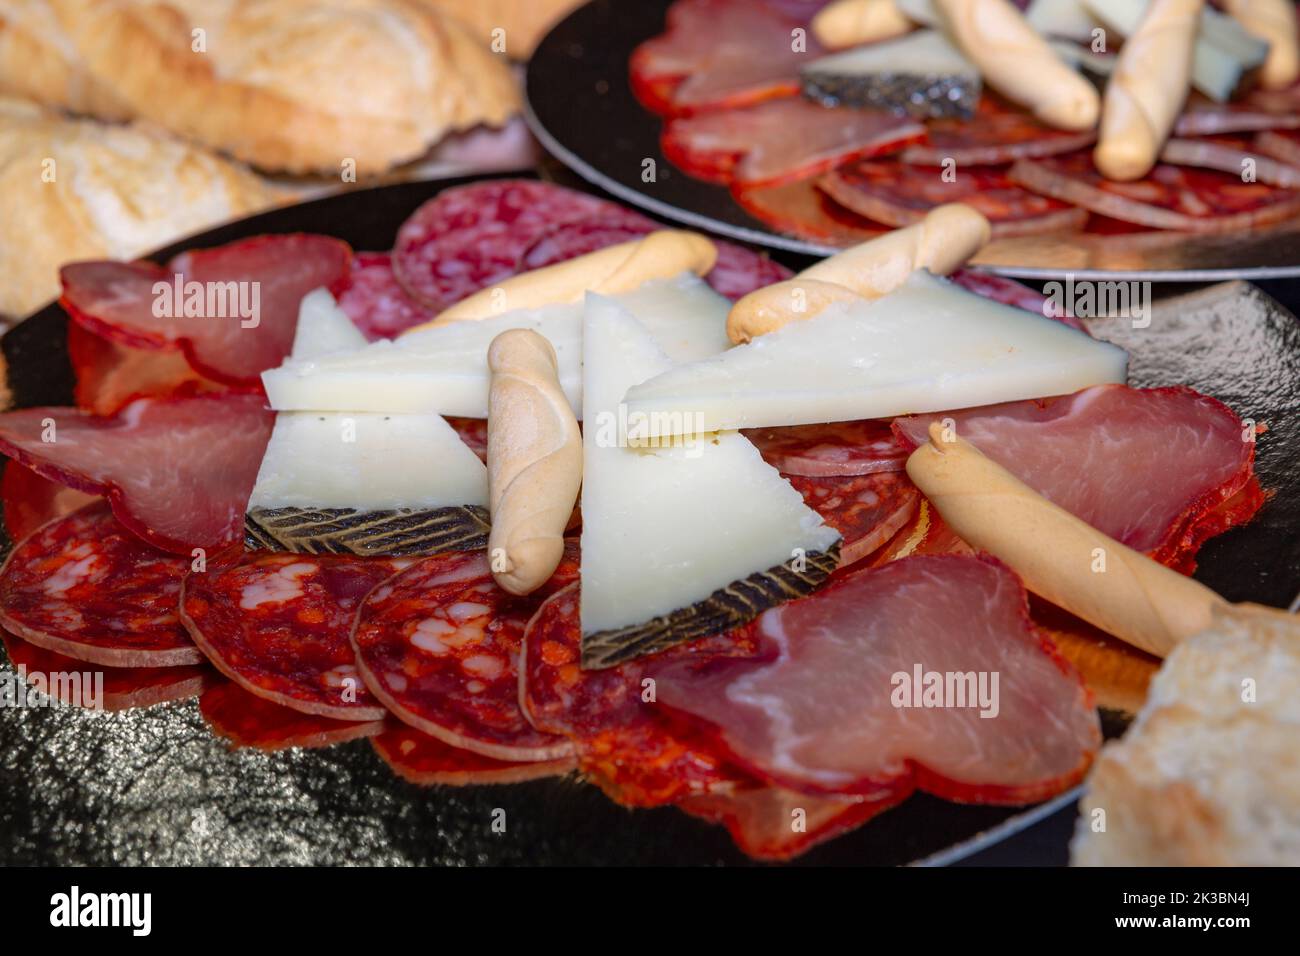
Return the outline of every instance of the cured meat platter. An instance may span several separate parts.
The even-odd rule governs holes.
[[[1007,217],[973,262],[1004,275],[1045,279],[1068,272],[1085,278],[1119,277],[1193,281],[1300,274],[1300,219],[1294,214],[1295,189],[1265,183],[1275,160],[1249,141],[1257,135],[1265,145],[1289,141],[1300,118],[1290,91],[1258,91],[1223,105],[1196,95],[1154,175],[1135,184],[1097,184],[1087,158],[1093,136],[1048,128],[986,90],[973,119],[929,119],[928,138],[920,121],[879,110],[824,108],[808,99],[822,89],[806,65],[825,52],[798,52],[783,69],[796,79],[790,90],[773,45],[788,47],[791,29],[806,29],[821,0],[657,0],[630,6],[611,0],[592,0],[554,28],[528,65],[527,88],[530,125],[549,152],[590,183],[663,219],[774,248],[823,255],[909,221],[935,203],[972,199],[988,214]],[[1156,208],[1246,217],[1230,231],[1163,231],[1189,228]],[[868,156],[821,173],[791,173],[800,154],[831,156]],[[666,100],[672,82],[654,71],[691,62],[691,90]],[[691,37],[727,34],[728,43],[705,55],[690,46]],[[1233,174],[1243,162],[1260,163],[1260,182],[1241,183]],[[841,143],[847,114],[857,126],[853,143]],[[943,162],[955,163],[953,184],[939,177]],[[1089,210],[1056,197],[1086,194]],[[907,13],[928,3],[914,0],[901,4]],[[1290,184],[1296,175],[1287,168],[1276,182]],[[737,166],[734,156],[742,146],[752,152]],[[1249,112],[1254,132],[1237,131]],[[804,69],[803,99],[798,94],[799,69]],[[769,144],[757,159],[754,142]],[[1143,207],[1123,205],[1139,195]],[[1252,113],[1256,99],[1268,108]]]
[[[363,863],[702,864],[794,855],[796,863],[900,863],[961,858],[1070,803],[1078,754],[1066,740],[1064,775],[1044,781],[958,783],[936,774],[911,787],[878,789],[826,811],[839,838],[770,852],[747,824],[787,805],[729,805],[730,791],[700,793],[720,773],[704,737],[645,723],[619,689],[625,680],[651,676],[668,706],[687,709],[725,696],[699,687],[747,668],[759,631],[677,633],[684,625],[600,630],[576,670],[578,537],[569,533],[532,605],[515,602],[486,575],[482,510],[463,495],[434,522],[398,527],[382,512],[320,503],[330,492],[294,464],[316,421],[353,427],[324,405],[360,376],[385,422],[407,415],[416,445],[440,447],[440,482],[494,460],[478,392],[453,392],[459,365],[437,380],[453,432],[404,410],[443,359],[470,365],[444,329],[430,328],[439,350],[414,352],[414,375],[392,354],[427,313],[471,308],[477,294],[506,289],[516,273],[627,249],[696,250],[695,241],[603,200],[540,183],[492,179],[405,184],[331,197],[221,227],[133,264],[89,263],[64,270],[64,299],[11,330],[2,341],[8,402],[0,438],[16,455],[3,474],[8,560],[0,581],[9,666],[41,673],[93,666],[104,670],[103,709],[1,707],[0,821],[7,863]],[[1127,351],[1128,387],[1112,384],[1000,414],[956,412],[963,434],[992,430],[1014,448],[1018,428],[1123,415],[1134,444],[1120,459],[1139,461],[1176,418],[1208,433],[1223,474],[1129,475],[1120,512],[1080,500],[1071,507],[1098,522],[1136,523],[1124,537],[1171,568],[1187,570],[1227,599],[1285,605],[1300,587],[1300,335],[1295,318],[1257,289],[1232,282],[1156,305],[1149,324],[1091,319],[1085,336],[1037,317],[1032,326],[1106,380],[1120,348]],[[740,512],[750,525],[819,513],[806,559],[837,555],[842,575],[814,599],[788,604],[783,626],[802,631],[797,608],[886,606],[906,573],[934,574],[952,594],[999,595],[1005,619],[988,639],[1027,634],[1023,593],[1004,564],[943,549],[925,553],[941,523],[920,526],[917,496],[897,467],[925,434],[925,415],[883,427],[850,421],[813,444],[789,427],[723,433],[704,457],[750,475],[771,504]],[[314,329],[317,346],[341,330],[346,348],[305,358],[298,346],[195,331],[173,343],[146,310],[129,311],[134,289],[156,290],[163,263],[212,276],[257,274],[264,322]],[[1071,665],[1014,636],[1015,673],[1036,673],[1081,739],[1099,733],[1070,666],[1083,671],[1110,733],[1119,729],[1152,658],[1034,610],[1037,627],[1060,642]],[[787,266],[743,248],[717,242],[694,278],[658,292],[676,307],[656,312],[633,292],[590,305],[584,350],[640,307],[658,340],[684,350],[671,317],[760,293],[793,274]],[[1019,328],[1016,305],[1042,308],[1037,291],[961,270],[949,282],[928,278],[906,295],[990,303],[989,321]],[[616,568],[622,555],[595,534],[611,478],[634,480],[589,450],[581,521],[583,550]],[[1210,482],[1217,497],[1144,531],[1138,517]],[[677,505],[705,496],[712,517],[728,512],[703,470]],[[557,390],[566,386],[563,315],[538,320],[558,347]],[[234,520],[248,549],[189,551],[189,542],[223,540]],[[452,635],[482,619],[474,654],[449,652]],[[70,620],[118,621],[134,615],[103,641]],[[331,520],[305,515],[293,490],[309,489]],[[576,777],[566,735],[591,746]],[[402,481],[392,467],[362,474],[377,487]],[[234,512],[220,508],[228,481],[242,482]],[[584,369],[578,382],[590,402],[602,380]],[[801,595],[802,578],[776,575],[773,585]],[[1262,434],[1257,453],[1238,444],[1241,430]],[[584,598],[602,568],[583,564]],[[268,446],[267,400],[281,415]],[[51,413],[63,439],[42,442]],[[607,582],[622,603],[646,598]],[[96,562],[120,571],[92,584]],[[361,697],[341,692],[361,669]],[[576,706],[575,679],[596,687]],[[416,477],[429,476],[419,455],[406,462]],[[695,750],[683,764],[663,742]],[[381,374],[370,379],[366,356],[378,354]],[[247,383],[260,368],[265,394]],[[367,553],[375,538],[399,544]]]

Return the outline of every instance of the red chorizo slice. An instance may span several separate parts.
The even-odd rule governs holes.
[[[527,763],[502,761],[455,747],[404,724],[395,724],[371,738],[371,745],[388,766],[403,779],[418,785],[439,785],[460,786],[519,783],[563,774],[572,770],[575,764],[571,757]]]
[[[869,555],[887,543],[909,520],[916,511],[921,495],[903,472],[877,472],[859,475],[822,477],[786,476],[810,508],[818,512],[826,523],[842,534],[839,568],[846,567]]]
[[[316,749],[375,735],[383,730],[384,721],[344,721],[307,714],[284,707],[252,694],[233,682],[223,681],[201,694],[199,702],[200,712],[204,720],[215,733],[227,741],[231,747],[275,751],[293,748]]]

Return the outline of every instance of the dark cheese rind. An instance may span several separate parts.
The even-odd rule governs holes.
[[[882,109],[920,119],[953,118],[969,118],[974,115],[981,93],[981,83],[968,77],[927,74],[878,74],[860,77],[805,71],[802,76],[802,90],[806,96],[827,106],[839,106]]]
[[[245,516],[245,548],[251,550],[266,550],[316,554],[333,553],[367,556],[425,556],[451,551],[463,551],[486,548],[490,527],[488,510],[477,506],[456,506],[415,511],[407,509],[360,512],[350,509],[319,509],[292,507],[250,510]]]
[[[600,669],[619,665],[633,659],[712,634],[721,633],[748,623],[764,611],[790,600],[806,596],[821,586],[838,565],[840,546],[838,542],[827,551],[809,553],[803,558],[804,569],[795,572],[787,563],[756,573],[713,592],[709,597],[689,606],[640,624],[582,635],[581,668]]]

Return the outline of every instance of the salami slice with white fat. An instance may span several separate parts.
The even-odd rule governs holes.
[[[187,575],[180,602],[181,619],[197,646],[219,670],[249,692],[290,709],[334,719],[359,721],[382,720],[387,713],[363,684],[349,639],[353,618],[366,593],[410,562],[342,555],[307,555],[246,551],[236,546]]]
[[[1080,229],[1086,223],[1086,213],[1058,199],[1037,195],[1012,181],[1005,170],[991,167],[958,168],[955,180],[949,181],[937,171],[885,161],[875,161],[850,164],[820,177],[817,185],[838,203],[861,216],[896,228],[919,223],[934,207],[959,201],[976,209],[990,221],[994,239]]]
[[[903,472],[883,471],[858,475],[823,477],[786,476],[808,506],[819,513],[825,522],[842,534],[839,567],[846,567],[866,557],[884,545],[905,525],[915,512],[920,498],[919,492]]]
[[[111,418],[100,418],[72,408],[36,407],[0,414],[0,451],[45,477],[90,494],[106,496],[120,522],[142,538],[167,551],[189,555],[194,547],[215,548],[241,538],[244,513],[271,431],[274,417],[259,394],[223,393],[185,397],[138,399]]]
[[[199,701],[200,712],[205,722],[233,748],[246,748],[267,751],[278,751],[291,748],[316,749],[376,735],[384,729],[384,721],[346,721],[306,714],[300,711],[284,707],[250,693],[239,685],[228,681],[223,681],[204,692]]]
[[[428,321],[435,316],[409,294],[397,279],[392,268],[392,258],[389,253],[359,252],[353,257],[350,271],[329,288],[341,308],[368,340],[393,338],[406,329]]]
[[[1082,331],[1087,331],[1075,316],[1069,311],[1068,304],[1062,303],[1060,308],[1050,307],[1048,298],[1042,293],[1013,279],[974,269],[960,269],[948,276],[952,281],[970,291],[996,302],[1023,309],[1040,316],[1049,317]]]
[[[529,725],[519,707],[517,670],[520,647],[527,622],[549,591],[519,599],[495,584],[485,554],[461,552],[422,559],[372,591],[358,612],[351,639],[367,687],[392,713],[410,725],[451,745],[499,760],[523,762],[554,760],[571,755],[570,742]],[[552,579],[551,588],[562,586],[577,577],[576,556],[568,555]]]
[[[733,198],[749,214],[772,229],[814,241],[836,246],[849,246],[883,234],[887,230],[836,203],[817,187],[815,177],[775,185],[752,187],[737,186],[732,189]]]
[[[574,769],[575,763],[571,757],[535,762],[510,762],[498,760],[455,747],[403,724],[388,726],[382,733],[371,738],[371,744],[383,761],[398,775],[409,782],[419,785],[465,786],[516,783],[562,775]]]
[[[0,573],[0,624],[29,642],[80,660],[117,667],[167,667],[202,663],[204,657],[190,639],[177,614],[181,582],[190,565],[187,558],[167,554],[143,542],[119,523],[105,502],[95,502],[78,511],[43,526],[14,548]]]
[[[1023,804],[1052,797],[1081,779],[1101,742],[1097,714],[1079,677],[1029,619],[1024,587],[1007,567],[987,557],[910,557],[848,575],[812,596],[767,611],[755,622],[761,645],[755,658],[657,662],[647,668],[663,704],[708,725],[735,759],[768,781],[799,792],[859,794],[889,799],[911,786],[945,798],[972,803]]]
[[[141,349],[179,350],[194,369],[207,378],[230,385],[257,387],[261,371],[278,366],[291,351],[301,298],[317,287],[330,285],[347,274],[352,254],[346,243],[326,236],[300,234],[256,237],[222,246],[183,253],[162,267],[150,262],[91,261],[68,264],[59,271],[63,289],[61,301],[74,321],[118,344]]]

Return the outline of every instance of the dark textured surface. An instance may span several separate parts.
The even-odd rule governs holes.
[[[617,807],[592,787],[569,778],[502,787],[420,789],[393,776],[362,740],[325,750],[278,753],[231,752],[202,725],[194,700],[114,715],[69,709],[0,709],[0,863],[525,864],[746,863],[724,832],[672,810],[630,811]],[[1182,382],[1261,411],[1273,429],[1260,445],[1260,467],[1266,486],[1293,488],[1300,474],[1295,412],[1300,376],[1295,320],[1264,298],[1248,295],[1234,304],[1218,300],[1209,314],[1181,306],[1160,312],[1149,331],[1133,333],[1134,373],[1142,383]],[[1018,810],[959,806],[919,795],[860,829],[801,858],[799,864],[903,863],[935,853],[1014,816]],[[321,231],[341,236],[360,249],[386,249],[398,225],[418,203],[456,180],[351,193],[274,212],[194,238],[159,254],[163,258],[188,245],[207,246],[262,232]],[[1280,602],[1300,588],[1295,552],[1299,525],[1294,494],[1275,498],[1262,521],[1207,546],[1200,576],[1231,596]],[[70,401],[72,381],[63,348],[63,315],[52,307],[7,335],[1,344],[11,367],[7,382],[17,404]],[[506,810],[506,832],[494,833],[490,823],[495,808]]]

